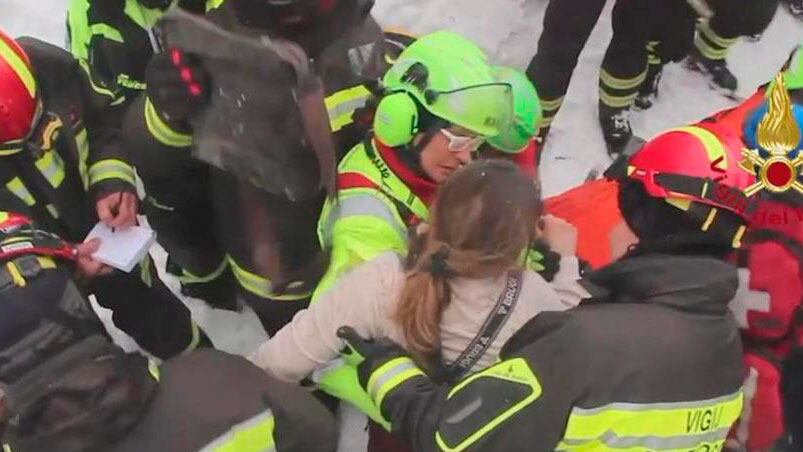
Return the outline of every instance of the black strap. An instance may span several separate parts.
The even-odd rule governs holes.
[[[521,271],[511,271],[508,275],[505,286],[495,306],[476,336],[468,346],[452,364],[446,367],[444,372],[446,381],[452,383],[458,381],[468,373],[486,352],[510,317],[520,296],[523,280],[523,275]]]

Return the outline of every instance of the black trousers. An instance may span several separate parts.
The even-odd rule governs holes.
[[[316,232],[317,221],[324,198],[292,203],[280,197],[261,191],[250,191],[251,198],[244,196],[241,182],[229,174],[201,163],[188,163],[170,178],[143,178],[148,196],[146,213],[160,243],[185,274],[180,278],[185,288],[191,288],[190,293],[218,307],[239,298],[252,307],[268,334],[274,334],[292,319],[296,312],[307,307],[314,285],[322,272],[317,266],[321,252]],[[275,290],[274,283],[288,282],[276,280],[276,275],[283,275],[285,280],[304,280],[303,287],[294,287],[287,293]],[[263,260],[274,262],[279,265],[264,264]]]
[[[537,52],[527,68],[527,74],[538,90],[544,109],[544,117],[543,126],[548,127],[559,110],[563,99],[568,89],[573,72],[577,64],[578,58],[601,14],[606,0],[551,0],[547,8],[543,22],[543,30],[539,39]]]
[[[715,13],[708,24],[700,24],[695,41],[695,46],[700,54],[709,59],[717,60],[726,58],[729,48],[742,36],[749,36],[763,33],[772,21],[779,5],[779,0],[745,0],[739,3],[738,7],[734,7],[733,3],[726,0],[715,0],[710,3]]]
[[[647,76],[648,63],[662,64],[668,61],[683,59],[691,48],[696,20],[696,12],[683,0],[656,0],[641,2],[621,0],[615,4],[612,18],[613,36],[606,52],[600,75],[600,105],[614,109],[629,109]]]

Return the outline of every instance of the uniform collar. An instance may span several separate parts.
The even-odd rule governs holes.
[[[665,255],[650,255],[624,258],[587,276],[581,283],[593,295],[589,302],[643,303],[664,305],[682,311],[712,314],[724,314],[730,301],[735,296],[738,285],[737,271],[734,266],[715,258]]]
[[[375,147],[382,158],[388,166],[402,181],[407,187],[429,207],[431,206],[437,192],[438,186],[435,182],[428,178],[420,175],[406,164],[398,155],[399,150],[385,145],[381,143],[377,140],[373,140]]]

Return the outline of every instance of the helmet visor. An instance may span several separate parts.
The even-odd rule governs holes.
[[[488,84],[476,85],[449,91],[437,91],[429,90],[424,93],[428,100],[432,100],[428,105],[430,111],[435,115],[476,134],[488,138],[496,136],[508,129],[512,123],[513,113],[513,102],[511,86],[506,83],[492,83]]]

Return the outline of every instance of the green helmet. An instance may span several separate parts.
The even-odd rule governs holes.
[[[507,83],[512,86],[513,104],[513,117],[509,128],[498,135],[489,139],[488,144],[501,151],[509,153],[517,153],[523,150],[532,140],[536,134],[542,117],[542,109],[539,97],[536,89],[524,73],[516,69],[508,67],[496,67],[494,70],[496,78],[499,82]]]
[[[384,87],[391,93],[405,92],[414,98],[431,114],[479,135],[487,137],[495,136],[508,127],[512,114],[512,100],[511,85],[497,81],[485,53],[475,44],[460,35],[446,31],[439,31],[420,38],[401,53],[397,61],[388,71],[383,80]]]

